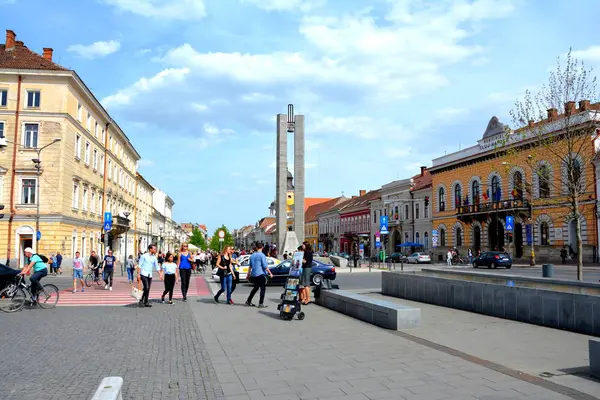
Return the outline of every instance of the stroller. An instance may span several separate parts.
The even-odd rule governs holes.
[[[13,269],[3,264],[0,264],[0,291],[6,288],[9,284],[14,282],[15,281],[15,277],[21,272],[18,270]]]

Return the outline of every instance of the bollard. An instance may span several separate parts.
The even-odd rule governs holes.
[[[401,260],[401,271],[403,271],[403,263],[404,265],[402,258]]]
[[[542,269],[542,276],[545,278],[550,278],[554,277],[554,265],[552,264],[543,264]]]

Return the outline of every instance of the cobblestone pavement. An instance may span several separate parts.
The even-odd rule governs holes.
[[[157,400],[168,399],[223,399],[223,394],[207,351],[188,303],[178,303],[172,306],[157,303],[153,308],[121,307],[63,307],[50,310],[30,309],[12,314],[0,313],[0,326],[2,330],[0,374],[0,400],[42,400],[46,399],[67,400],[89,400],[104,376],[120,376],[124,378],[123,399]]]
[[[480,364],[401,337],[393,333],[314,305],[306,307],[306,320],[280,321],[276,308],[279,289],[270,288],[269,308],[265,311],[238,305],[213,304],[210,299],[199,299],[199,307],[192,307],[203,338],[227,399],[232,400],[342,399],[347,400],[367,400],[386,399],[405,400],[472,399],[489,400],[506,399],[551,400],[579,398],[594,399],[562,394],[543,386],[486,367]],[[233,294],[237,304],[243,304],[244,297]]]

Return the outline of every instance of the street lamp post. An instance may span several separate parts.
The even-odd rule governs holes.
[[[160,251],[161,253],[164,249],[163,248],[163,243],[164,245],[162,234],[163,234],[164,226],[160,226],[159,229],[159,245]]]
[[[37,171],[36,192],[36,243],[37,243],[40,232],[39,222],[40,218],[40,188],[41,166],[41,152],[46,148],[62,140],[61,138],[55,138],[52,142],[36,150],[37,154],[37,158],[32,160],[34,163]]]
[[[147,246],[151,245],[150,244],[150,236],[149,229],[151,222],[152,221],[148,221],[146,222],[147,228]]]
[[[125,216],[127,225],[126,227],[125,234],[125,250],[124,261],[121,266],[121,276],[125,275],[124,274],[124,270],[123,265],[127,263],[127,254],[128,240],[129,220],[128,218],[130,214],[131,213],[126,211],[122,214]]]

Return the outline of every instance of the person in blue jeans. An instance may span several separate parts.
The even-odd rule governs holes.
[[[24,267],[20,274],[24,276],[30,273],[33,268],[33,273],[30,278],[31,286],[32,302],[37,302],[37,292],[41,287],[40,280],[48,274],[47,268],[47,264],[43,262],[40,256],[33,254],[33,250],[29,247],[24,249],[25,256],[28,260],[29,264]]]
[[[177,260],[177,265],[179,269],[179,274],[181,281],[181,290],[184,303],[187,301],[187,293],[189,289],[190,280],[191,278],[192,264],[194,260],[191,254],[188,249],[188,243],[183,243],[180,249],[179,257],[178,255]]]
[[[135,264],[134,260],[133,255],[129,255],[129,256],[126,262],[128,277],[128,281],[131,285],[133,283],[135,270]]]
[[[227,303],[233,306],[234,302],[231,298],[232,288],[232,282],[235,276],[234,271],[232,264],[232,258],[233,248],[230,246],[226,246],[222,254],[218,256],[217,263],[216,265],[218,269],[218,275],[221,279],[221,288],[214,297],[215,302],[219,303],[219,298],[222,293],[226,291],[227,295]]]
[[[256,293],[260,288],[259,308],[264,308],[268,307],[264,304],[265,292],[266,294],[267,274],[272,278],[274,277],[268,267],[267,259],[265,255],[262,251],[262,244],[258,244],[257,247],[256,252],[252,254],[249,261],[251,270],[249,272],[254,286],[249,296],[246,301],[246,306],[255,306],[252,301]]]

